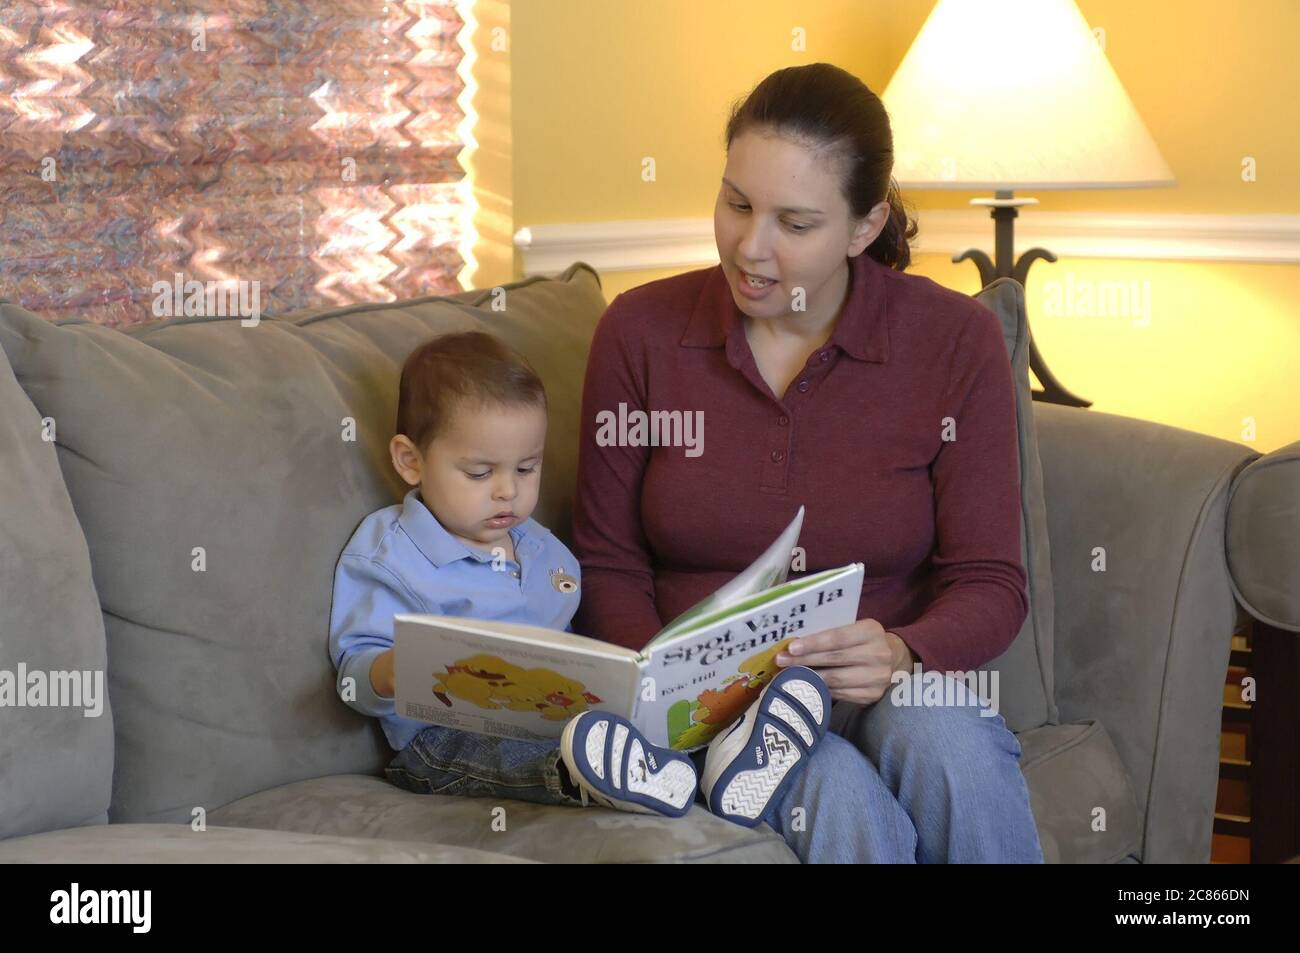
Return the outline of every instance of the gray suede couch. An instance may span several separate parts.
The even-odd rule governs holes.
[[[387,784],[380,772],[392,755],[377,725],[340,702],[326,646],[334,563],[361,517],[403,495],[387,456],[401,362],[417,342],[444,331],[482,327],[500,335],[533,363],[547,384],[551,413],[543,497],[534,516],[568,543],[582,381],[590,337],[605,305],[596,271],[579,262],[554,279],[530,278],[503,289],[309,312],[242,325],[238,318],[177,318],[118,331],[82,322],[52,323],[9,303],[0,312],[0,672],[101,672],[105,700],[94,718],[81,705],[0,707],[0,862],[323,862],[795,862],[794,855],[771,829],[733,826],[696,807],[682,820],[410,793]],[[976,296],[1002,322],[1016,379],[1023,497],[1022,541],[1031,597],[1030,615],[1011,649],[989,665],[1000,670],[1001,710],[1015,733],[1048,862],[1199,862],[1208,861],[1216,787],[1220,704],[1232,629],[1246,610],[1292,632],[1300,629],[1296,591],[1300,444],[1262,457],[1248,446],[1144,421],[1030,401],[1023,289],[1003,278]]]

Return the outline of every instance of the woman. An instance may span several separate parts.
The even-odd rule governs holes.
[[[1026,574],[1020,559],[1018,449],[1010,363],[997,318],[970,298],[905,271],[914,230],[891,178],[894,151],[887,115],[878,97],[851,74],[825,63],[773,72],[732,112],[724,136],[728,154],[713,218],[720,265],[649,283],[617,296],[597,326],[586,374],[573,538],[585,586],[576,629],[637,649],[672,618],[740,571],[775,538],[801,503],[807,507],[801,539],[807,572],[863,561],[867,569],[856,623],[795,641],[778,663],[806,665],[822,674],[835,701],[832,730],[780,806],[778,829],[804,861],[1042,862],[1042,855],[1019,762],[1020,745],[1001,717],[947,675],[961,704],[944,707],[895,704],[894,675],[905,700],[920,672],[970,671],[1004,652],[1027,615]],[[624,403],[627,410],[703,412],[703,443],[692,447],[598,445],[596,415]]]

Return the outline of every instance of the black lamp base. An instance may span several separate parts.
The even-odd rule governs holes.
[[[995,260],[991,260],[987,254],[977,249],[969,249],[952,259],[955,264],[970,259],[977,265],[984,288],[999,277],[1014,277],[1023,287],[1027,286],[1027,273],[1033,262],[1041,258],[1050,262],[1058,261],[1055,254],[1043,248],[1032,248],[1016,259],[1014,255],[1014,221],[1018,214],[1018,206],[1037,204],[1037,199],[1028,198],[1016,199],[1011,191],[996,191],[994,199],[975,199],[971,203],[990,207],[990,213],[995,222]],[[1091,402],[1072,393],[1060,383],[1048,367],[1030,333],[1030,367],[1044,388],[1031,390],[1032,399],[1039,401],[1084,408],[1091,406]]]

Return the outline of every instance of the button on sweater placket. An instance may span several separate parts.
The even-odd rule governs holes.
[[[781,413],[773,418],[773,422],[769,429],[769,451],[762,467],[761,489],[773,492],[784,492],[787,486],[793,438],[793,426],[792,417],[784,401],[778,403]],[[802,374],[787,393],[787,399],[797,402],[812,390],[814,377],[825,372],[832,356],[832,350],[828,348],[815,353],[809,357]]]
[[[806,394],[810,392],[816,379],[827,372],[833,353],[831,349],[827,348],[815,353],[809,357],[802,372],[794,385],[793,390],[799,394]]]
[[[826,348],[811,355],[807,361],[799,377],[788,387],[786,395],[777,403],[779,412],[773,416],[768,432],[768,450],[763,460],[760,488],[766,492],[782,493],[786,490],[791,459],[794,428],[792,406],[797,406],[813,388],[815,378],[828,370],[833,354],[832,348]]]
[[[784,492],[787,484],[790,451],[793,429],[792,416],[783,404],[778,403],[777,412],[771,417],[768,429],[768,452],[762,464],[761,489],[771,492]]]

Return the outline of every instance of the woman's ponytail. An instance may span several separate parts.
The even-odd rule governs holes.
[[[917,236],[918,228],[916,220],[908,216],[898,184],[891,178],[887,198],[891,208],[886,225],[865,252],[869,257],[891,268],[902,271],[907,268],[911,260],[910,240]]]

